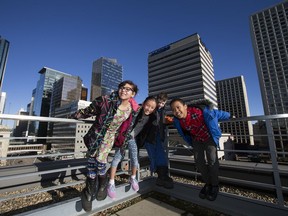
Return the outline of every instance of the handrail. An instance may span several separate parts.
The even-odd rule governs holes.
[[[281,184],[280,174],[284,172],[279,170],[277,159],[277,155],[280,153],[287,156],[288,152],[281,152],[276,150],[275,145],[273,138],[274,136],[272,127],[269,120],[280,119],[284,119],[288,118],[288,114],[277,114],[279,115],[261,116],[253,116],[242,118],[230,119],[222,122],[249,121],[265,120],[268,132],[267,136],[269,140],[269,150],[263,151],[265,150],[239,150],[227,149],[219,150],[224,152],[245,153],[266,154],[270,154],[272,167],[271,173],[273,173],[274,185],[270,185],[262,183],[257,183],[263,187],[267,186],[267,188],[275,190],[277,195],[277,206],[281,208],[285,207],[285,203],[283,195],[283,192],[288,190]],[[79,123],[87,123],[91,121],[60,118],[56,118],[33,116],[14,115],[6,114],[0,114],[0,119],[14,120],[29,121],[52,122]],[[61,168],[42,171],[38,171],[34,173],[26,174],[16,174],[5,176],[0,177],[0,181],[7,181],[23,177],[41,176],[42,175],[81,169],[86,167],[81,165],[79,166]],[[38,155],[24,156],[0,157],[0,160],[12,160],[22,158],[38,158],[66,156],[80,154],[85,154],[85,151],[81,152],[57,153],[45,154]],[[64,136],[60,137],[41,137],[33,136],[32,139],[45,139],[49,140],[58,139],[75,139],[75,136],[71,136],[67,137]],[[31,139],[31,137],[0,137],[0,140],[6,140]],[[169,134],[168,132],[166,142],[165,140],[167,151],[167,157],[170,158],[169,149],[174,148],[168,145]],[[233,181],[242,183],[246,181],[234,179]],[[55,188],[51,187],[50,189],[48,188],[39,191],[48,190],[54,190]],[[4,198],[5,200],[9,200],[9,196]],[[259,167],[254,167],[255,170],[260,169]],[[24,193],[21,195],[25,196],[28,195]],[[63,185],[62,187],[66,187],[67,185]],[[83,179],[78,181],[83,182]],[[13,197],[11,195],[11,200]],[[59,188],[61,188],[60,184]],[[0,169],[1,172],[1,166]]]

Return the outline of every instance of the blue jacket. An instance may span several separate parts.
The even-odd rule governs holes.
[[[208,105],[204,107],[203,111],[203,115],[205,123],[214,141],[216,146],[219,148],[219,140],[222,134],[221,130],[218,124],[219,121],[226,120],[230,118],[230,113],[223,111],[214,109],[210,109],[212,108]],[[180,123],[180,120],[175,117],[174,118],[173,123],[175,127],[180,135],[189,145],[193,146],[192,138],[190,134],[182,130]]]

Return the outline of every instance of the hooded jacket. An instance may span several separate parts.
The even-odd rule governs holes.
[[[95,120],[91,127],[87,133],[83,138],[85,144],[88,149],[88,154],[92,156],[100,145],[103,140],[107,130],[109,128],[110,124],[113,120],[114,116],[116,113],[117,109],[121,103],[121,99],[119,97],[117,92],[113,92],[110,96],[100,96],[93,100],[91,104],[87,107],[83,109],[78,110],[74,115],[80,114],[82,116],[79,118],[87,118],[95,115]],[[119,146],[126,145],[126,143],[131,137],[130,132],[131,134],[133,123],[138,113],[139,106],[135,100],[132,97],[129,101],[131,105],[132,109],[131,113],[127,120],[122,123],[115,138],[115,145]]]
[[[221,110],[213,109],[213,103],[206,99],[201,99],[199,100],[195,100],[188,104],[188,107],[195,107],[200,108],[203,112],[204,121],[208,129],[210,134],[214,141],[217,148],[219,148],[219,140],[222,134],[221,130],[218,124],[220,122],[218,121],[226,120],[230,118],[230,113]],[[189,145],[193,146],[193,141],[191,135],[186,131],[181,128],[180,121],[178,118],[174,117],[173,123],[179,134]]]

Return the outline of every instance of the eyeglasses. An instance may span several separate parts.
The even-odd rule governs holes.
[[[123,90],[121,91],[125,90],[127,92],[131,91],[132,93],[133,91],[133,89],[129,87],[125,87],[123,86],[119,88],[121,89],[119,90]]]

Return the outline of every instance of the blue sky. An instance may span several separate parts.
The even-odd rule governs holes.
[[[90,93],[90,86],[92,63],[101,56],[117,59],[124,69],[124,79],[131,79],[138,85],[140,90],[135,99],[140,103],[148,95],[148,69],[147,65],[148,53],[163,46],[195,33],[198,33],[212,55],[213,59],[215,78],[217,80],[243,75],[246,82],[250,111],[251,115],[263,115],[263,109],[249,27],[249,16],[257,12],[281,2],[281,0],[169,0],[162,1],[152,0],[139,1],[129,0],[0,0],[0,35],[11,43],[2,91],[7,92],[6,114],[15,114],[21,108],[25,109],[31,98],[32,91],[36,86],[39,76],[39,70],[45,66],[70,74],[80,76]]]

